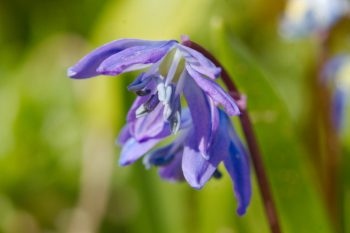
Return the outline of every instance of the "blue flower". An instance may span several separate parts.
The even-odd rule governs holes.
[[[283,35],[289,38],[297,38],[301,37],[306,36],[312,33],[326,31],[330,27],[340,18],[344,15],[349,13],[350,8],[348,0],[289,0],[287,3],[286,9],[281,21],[280,28],[282,35]]]
[[[332,90],[333,95],[332,102],[332,106],[333,110],[332,112],[334,124],[338,132],[341,133],[341,131],[344,127],[345,122],[346,123],[345,119],[347,119],[346,114],[349,102],[350,94],[350,55],[343,54],[334,57],[327,62],[323,70],[323,77],[324,81]]]
[[[175,181],[185,180],[193,187],[200,190],[211,177],[219,177],[218,165],[223,162],[234,184],[234,189],[238,204],[237,214],[241,215],[245,213],[251,199],[251,186],[249,160],[245,149],[234,129],[229,117],[239,115],[240,111],[235,101],[214,81],[219,77],[221,70],[200,53],[173,40],[167,41],[149,41],[133,39],[120,39],[107,44],[96,49],[83,58],[75,65],[68,69],[68,76],[75,79],[88,78],[100,75],[116,75],[131,71],[142,70],[138,77],[128,86],[128,90],[134,92],[137,96],[127,115],[127,122],[121,132],[117,141],[122,147],[119,164],[123,166],[131,164],[140,158],[144,156],[143,161],[146,167],[157,166],[161,177],[166,180]],[[155,149],[156,145],[167,138],[174,141],[164,147]],[[183,95],[188,107],[183,108],[181,99]]]

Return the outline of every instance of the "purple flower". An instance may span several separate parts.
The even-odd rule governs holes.
[[[238,204],[237,214],[243,215],[248,207],[251,196],[251,187],[249,161],[246,151],[235,131],[228,116],[239,115],[240,111],[235,101],[215,81],[222,71],[200,53],[173,40],[167,41],[149,41],[133,39],[121,39],[107,44],[98,48],[83,58],[75,65],[68,70],[68,76],[77,79],[93,77],[99,75],[116,75],[131,71],[142,70],[138,77],[128,86],[128,90],[136,93],[137,97],[130,109],[127,116],[127,122],[121,132],[117,141],[122,147],[119,164],[123,166],[131,164],[143,156],[143,161],[146,167],[158,166],[161,178],[172,181],[186,180],[193,187],[200,190],[211,177],[221,177],[218,166],[222,161],[234,184],[234,189]],[[155,149],[156,145],[166,139],[172,141],[166,146]],[[188,107],[182,108],[181,98],[183,94]]]

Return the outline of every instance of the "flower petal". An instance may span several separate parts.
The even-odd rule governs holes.
[[[135,46],[153,46],[160,43],[164,43],[164,41],[150,41],[135,39],[119,39],[121,40],[116,40],[106,44],[94,50],[90,53],[84,57],[77,63],[73,66],[69,68],[67,72],[69,77],[78,79],[83,78],[89,78],[100,74],[96,71],[97,67],[107,58],[114,54],[118,53],[128,48]]]
[[[97,68],[97,72],[101,74],[108,75],[117,75],[126,72],[142,69],[158,61],[164,57],[177,41],[166,41],[159,43],[156,45],[136,46],[128,48],[116,54],[109,57],[101,63],[101,65]]]
[[[175,152],[173,148],[174,147],[173,144],[171,144],[164,147],[159,148],[151,152],[144,157],[143,162],[143,163],[148,170],[151,166],[163,166],[168,164],[173,160]]]
[[[173,182],[180,181],[184,180],[184,178],[182,170],[182,155],[183,151],[181,148],[174,156],[174,157],[170,163],[164,166],[160,167],[158,172],[161,178],[165,180],[171,181]]]
[[[208,59],[203,55],[197,51],[190,48],[189,47],[178,44],[177,46],[181,51],[188,65],[198,72],[212,79],[216,79],[220,74],[221,72],[221,68],[216,66]]]
[[[211,130],[212,126],[211,111],[208,99],[202,90],[198,86],[191,78],[186,78],[186,85],[184,85],[184,95],[188,104],[189,109],[191,114],[194,130],[194,135],[196,142],[197,146],[199,150],[203,155],[203,156],[207,157],[207,148],[210,141],[210,137],[212,134]]]
[[[136,120],[136,110],[149,99],[149,96],[137,96],[135,100],[129,110],[127,116],[127,122],[132,122]]]
[[[130,127],[130,132],[137,141],[140,142],[147,140],[151,138],[163,138],[170,135],[171,134],[169,126],[170,125],[166,123],[163,118],[163,111],[164,107],[160,104],[158,104],[156,108],[151,112],[144,116],[136,119]]]
[[[151,149],[159,142],[163,139],[161,138],[155,139],[151,139],[141,142],[136,141],[134,138],[130,138],[123,146],[120,158],[119,163],[121,166],[125,166],[133,163],[145,154]]]
[[[118,137],[116,141],[116,144],[120,145],[124,145],[132,136],[130,133],[129,126],[127,123],[121,130],[121,132],[120,132]]]
[[[234,185],[234,191],[238,204],[237,212],[240,216],[244,215],[249,204],[251,199],[251,186],[250,167],[249,160],[247,152],[234,129],[230,120],[228,116],[222,111],[220,111],[220,115],[221,125],[225,130],[220,132],[227,135],[222,136],[230,139],[228,150],[226,150],[224,161],[224,164],[231,178]],[[221,153],[220,151],[215,153]]]
[[[221,104],[224,108],[227,113],[231,116],[238,115],[240,114],[239,108],[235,102],[229,94],[224,91],[215,81],[208,79],[204,77],[200,74],[191,68],[190,66],[186,65],[186,68],[191,77],[193,78],[198,85],[207,95],[211,97],[216,104]]]
[[[187,181],[192,187],[197,189],[201,189],[204,185],[212,176],[216,170],[218,165],[223,159],[223,155],[220,151],[224,149],[217,146],[214,148],[218,151],[211,150],[211,157],[207,160],[203,158],[203,157],[196,147],[195,138],[193,135],[189,139],[184,148],[183,156],[182,161],[182,168],[184,176]],[[217,144],[220,141],[215,140]]]

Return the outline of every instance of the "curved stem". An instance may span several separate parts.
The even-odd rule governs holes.
[[[281,233],[281,230],[276,209],[275,206],[272,195],[271,190],[264,167],[261,154],[258,145],[248,111],[245,109],[241,109],[240,121],[248,147],[250,152],[251,158],[258,182],[259,187],[262,197],[264,205],[266,216],[267,216],[271,232],[274,233]],[[217,66],[222,68],[221,76],[223,81],[227,87],[231,96],[236,100],[242,98],[235,84],[230,77],[227,71],[215,57],[208,51],[198,44],[189,40],[185,40],[182,44],[200,52],[213,62]]]

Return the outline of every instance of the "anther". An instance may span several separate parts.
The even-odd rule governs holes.
[[[146,96],[150,94],[151,92],[151,90],[149,89],[140,89],[142,90],[137,90],[135,93],[139,96]]]

